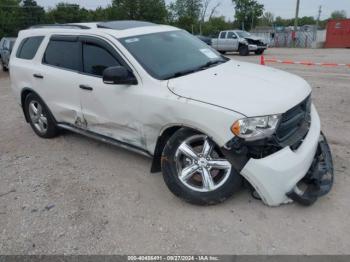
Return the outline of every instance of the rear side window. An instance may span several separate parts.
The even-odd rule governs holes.
[[[43,63],[54,66],[66,69],[77,71],[81,70],[81,46],[80,42],[76,41],[72,41],[50,40],[44,55]]]
[[[34,58],[36,54],[38,49],[44,38],[44,36],[37,36],[35,37],[30,37],[23,40],[20,45],[17,52],[16,57],[18,58],[30,60]]]
[[[85,73],[97,76],[102,76],[105,69],[112,66],[120,66],[120,64],[114,56],[108,51],[102,47],[101,47],[97,45],[87,43],[83,45],[83,59],[84,71]]]

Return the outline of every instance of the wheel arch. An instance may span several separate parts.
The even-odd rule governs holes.
[[[27,123],[29,123],[29,119],[25,111],[25,103],[26,97],[30,94],[34,94],[40,98],[40,99],[48,110],[49,112],[49,113],[56,124],[56,120],[50,109],[40,95],[35,91],[32,88],[26,87],[21,90],[21,105],[24,116]]]
[[[183,129],[188,129],[207,135],[213,139],[211,136],[204,131],[194,127],[188,125],[178,124],[172,124],[174,125],[167,126],[162,129],[159,135],[157,140],[156,145],[154,152],[151,169],[151,173],[156,173],[161,171],[161,161],[162,155],[164,148],[169,140],[178,130]]]

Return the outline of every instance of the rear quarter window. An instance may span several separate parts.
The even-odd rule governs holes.
[[[18,49],[16,56],[17,58],[30,60],[34,58],[36,54],[38,49],[44,38],[44,36],[34,36],[36,37],[31,37],[23,39]]]

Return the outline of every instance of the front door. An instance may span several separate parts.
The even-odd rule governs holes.
[[[140,97],[139,95],[140,85],[113,85],[104,83],[102,77],[104,69],[113,66],[128,66],[119,55],[115,48],[105,41],[98,38],[90,37],[81,38],[83,50],[83,71],[79,85],[82,109],[86,129],[92,132],[103,135],[134,146],[139,147],[144,149],[146,146],[142,137],[142,129],[140,117]]]
[[[227,35],[227,41],[228,47],[227,45],[228,50],[233,51],[237,51],[238,49],[238,47],[239,43],[238,38],[234,32],[228,32]]]

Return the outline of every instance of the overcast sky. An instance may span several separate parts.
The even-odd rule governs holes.
[[[322,19],[328,18],[333,10],[345,10],[349,18],[350,14],[350,0],[301,0],[300,16],[317,16],[319,6],[322,5]],[[257,0],[261,3],[265,5],[265,10],[272,12],[276,16],[281,16],[284,18],[290,18],[294,16],[295,10],[296,0]],[[73,3],[77,3],[86,8],[93,9],[99,6],[106,6],[111,3],[111,0],[64,0],[62,2]],[[234,13],[234,7],[231,0],[212,0],[213,3],[217,2],[221,2],[221,5],[217,12],[217,15],[223,15],[232,20]],[[56,3],[61,2],[63,0],[35,0],[41,5],[46,7],[54,7]],[[169,3],[173,0],[166,0],[167,3]]]

